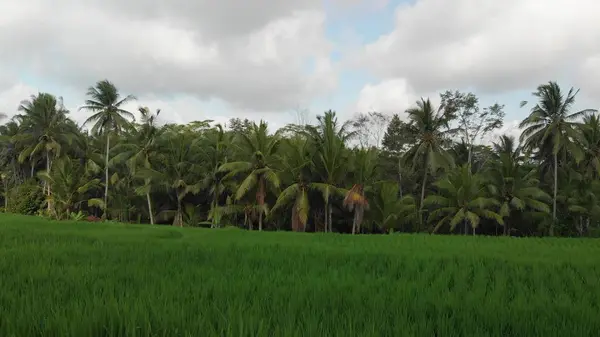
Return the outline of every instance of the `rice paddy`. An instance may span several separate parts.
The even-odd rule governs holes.
[[[234,229],[215,230],[115,224],[53,222],[41,218],[0,214],[0,336],[311,336],[478,336],[597,336],[600,329],[600,241],[590,239],[510,238],[409,235],[377,235],[361,236],[276,232],[251,232]]]

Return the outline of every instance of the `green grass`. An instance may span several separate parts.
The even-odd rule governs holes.
[[[413,235],[363,236],[211,230],[132,225],[53,222],[33,217],[0,215],[0,336],[277,336],[444,336],[597,336],[600,329],[600,240],[534,239]]]

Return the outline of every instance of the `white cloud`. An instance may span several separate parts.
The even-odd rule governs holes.
[[[37,90],[29,86],[22,83],[18,83],[13,86],[3,91],[0,91],[0,113],[7,114],[5,115],[9,118],[17,114],[17,110],[22,100],[29,99],[30,96],[37,93]]]
[[[383,80],[403,78],[418,92],[429,92],[447,88],[473,88],[480,93],[496,93],[506,90],[535,88],[538,83],[564,78],[575,81],[578,76],[600,77],[600,68],[590,65],[600,54],[600,20],[596,17],[600,10],[600,3],[596,0],[453,0],[419,0],[412,4],[403,4],[396,9],[394,30],[366,46],[357,61],[359,65],[368,67],[372,72]],[[596,80],[587,90],[600,92],[600,83]],[[595,73],[589,74],[591,68]]]
[[[272,0],[258,0],[246,3],[235,0],[212,1],[208,0],[107,1],[91,0],[84,3],[70,0],[24,0],[0,2],[0,69],[19,69],[58,86],[76,88],[82,92],[96,81],[107,78],[115,83],[125,93],[133,93],[139,96],[157,96],[177,95],[192,96],[202,101],[222,100],[236,109],[242,107],[254,112],[287,110],[301,102],[319,95],[326,95],[336,87],[336,70],[329,59],[331,46],[325,37],[325,16],[319,0],[280,1]]]

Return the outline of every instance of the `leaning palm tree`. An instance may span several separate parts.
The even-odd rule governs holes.
[[[436,109],[429,99],[422,99],[416,102],[417,106],[406,111],[409,118],[409,125],[408,129],[412,137],[416,139],[416,143],[404,154],[403,159],[406,163],[412,163],[413,170],[418,167],[423,167],[423,175],[421,187],[420,204],[420,211],[422,212],[424,203],[428,172],[435,173],[438,168],[446,168],[454,166],[454,160],[450,153],[446,150],[444,146],[447,142],[447,135],[453,131],[448,128],[451,117],[442,109]]]
[[[131,120],[135,119],[134,115],[130,112],[123,109],[124,105],[131,101],[135,100],[135,96],[129,95],[122,97],[115,85],[107,80],[103,80],[96,83],[96,85],[89,88],[87,92],[88,99],[85,101],[85,105],[79,108],[79,110],[87,110],[93,113],[84,123],[84,125],[93,124],[92,133],[106,136],[105,165],[104,216],[105,218],[108,213],[109,166],[110,142],[111,133],[118,132],[129,125]]]
[[[476,231],[483,217],[497,222],[503,225],[503,220],[501,216],[493,210],[500,204],[497,200],[488,196],[483,177],[478,174],[471,174],[469,165],[467,164],[450,172],[444,177],[436,182],[435,185],[439,190],[440,194],[428,196],[424,202],[433,209],[428,218],[430,222],[438,221],[431,232],[436,233],[443,225],[449,225],[451,231],[455,229],[461,223],[465,225],[465,235],[468,223],[472,228],[473,235],[475,235]]]
[[[263,225],[263,216],[268,213],[268,207],[265,201],[269,189],[276,194],[279,190],[280,182],[273,165],[276,160],[276,153],[280,144],[280,138],[277,133],[272,136],[268,134],[268,128],[267,123],[261,120],[259,124],[253,124],[249,134],[239,133],[240,147],[241,153],[250,154],[250,158],[246,161],[239,161],[226,163],[220,166],[219,171],[228,173],[226,178],[234,177],[240,174],[246,176],[236,191],[235,199],[240,200],[253,190],[256,190],[256,204],[260,208],[259,215],[259,231],[262,231]]]
[[[567,151],[577,159],[582,159],[583,153],[577,144],[582,135],[576,130],[580,123],[576,120],[590,112],[595,112],[595,109],[585,109],[571,114],[571,109],[574,105],[576,96],[579,91],[571,88],[565,96],[556,82],[550,82],[539,86],[533,96],[537,98],[538,102],[532,109],[530,115],[521,122],[519,127],[524,129],[520,138],[526,150],[532,151],[536,150],[552,157],[554,170],[553,177],[554,181],[553,192],[553,219],[556,223],[558,184],[558,155],[561,150]],[[554,235],[554,222],[549,229],[550,235]],[[529,102],[523,101],[520,106],[524,106]]]

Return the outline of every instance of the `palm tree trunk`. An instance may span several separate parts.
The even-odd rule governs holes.
[[[259,212],[259,231],[262,231],[263,225],[262,227],[263,223],[263,213],[261,209]]]
[[[109,177],[109,162],[110,140],[110,134],[111,133],[107,132],[106,154],[105,163],[105,182],[104,203],[104,211],[103,218],[107,219],[108,209],[108,199]]]
[[[403,198],[402,181],[401,161],[401,160],[401,156],[398,162],[398,184],[399,188],[400,198],[401,200]]]
[[[154,225],[154,220],[152,208],[151,197],[149,192],[146,193],[147,199],[148,207],[150,223],[152,225]]]
[[[324,215],[324,232],[328,232],[329,226],[328,217],[328,213],[329,205],[328,207],[329,199],[325,200],[325,206],[323,211]]]
[[[177,209],[173,224],[173,226],[183,227],[183,215],[180,198],[179,199],[179,194],[177,194]]]
[[[422,183],[421,195],[420,200],[419,210],[420,216],[420,222],[418,231],[422,230],[421,229],[421,223],[422,225],[424,223],[423,218],[423,206],[425,194],[425,190],[427,179],[427,167],[425,167],[424,175]]]
[[[333,232],[332,225],[332,206],[333,205],[329,204],[329,211],[328,209],[329,215],[328,219],[329,221],[329,232]]]
[[[353,235],[356,234],[357,228],[357,210],[355,207],[353,219],[352,232]]]
[[[556,218],[557,204],[557,196],[558,182],[557,178],[558,172],[558,157],[556,151],[554,154],[554,180],[553,201],[553,220],[551,224],[550,223],[549,234],[550,236],[554,236],[554,228],[557,217]]]
[[[49,150],[46,150],[46,171],[49,176],[50,174],[50,157]],[[50,187],[51,189],[50,182],[48,181],[45,182],[46,186],[47,196],[50,197],[51,193]],[[47,204],[47,209],[49,214],[50,214],[52,207],[52,205],[50,199],[48,199]],[[68,211],[67,214],[69,214]]]

